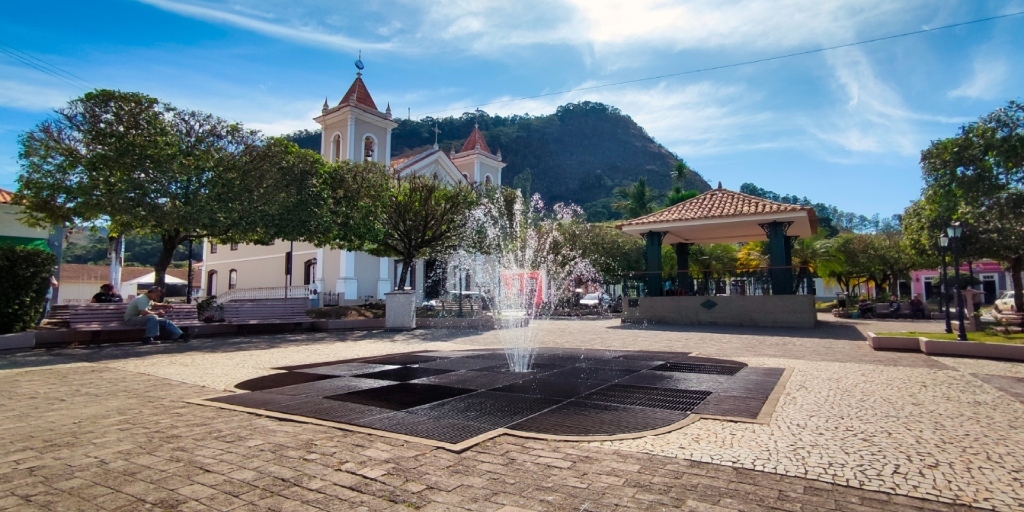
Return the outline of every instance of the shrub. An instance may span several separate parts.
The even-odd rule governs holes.
[[[51,253],[38,249],[19,247],[0,247],[0,280],[3,284],[0,288],[0,334],[20,332],[34,326],[42,312],[46,293],[53,267],[56,263],[55,258]]]

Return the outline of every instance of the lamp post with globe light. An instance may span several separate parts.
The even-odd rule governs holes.
[[[938,237],[939,247],[942,261],[941,268],[940,301],[940,307],[944,309],[945,327],[945,333],[952,333],[951,321],[949,309],[947,286],[948,282],[947,261],[947,253],[949,249],[950,238],[945,232]]]
[[[959,269],[960,265],[959,256],[963,252],[962,241],[963,228],[960,222],[953,222],[946,230],[948,236],[952,244],[952,250],[954,258],[954,273],[956,284],[956,299],[959,329],[958,340],[963,341],[967,341],[967,337],[965,328],[963,296]]]

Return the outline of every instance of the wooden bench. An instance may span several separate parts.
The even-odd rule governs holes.
[[[60,305],[52,305],[46,319],[48,322],[60,327],[66,327],[69,325],[71,305],[65,304]]]
[[[874,309],[873,316],[876,318],[894,318],[890,312],[889,309],[889,303],[876,303]],[[895,318],[912,319],[918,318],[920,317],[915,317],[910,309],[909,303],[900,303],[901,307]],[[924,315],[924,319],[932,319],[931,313],[925,305]]]
[[[223,304],[223,312],[225,321],[230,324],[238,326],[240,331],[244,326],[265,325],[283,325],[292,324],[292,332],[298,330],[301,334],[304,323],[311,321],[306,312],[308,304],[305,300],[283,301],[267,301],[242,302],[230,301]]]
[[[473,312],[482,310],[482,305],[481,301],[465,300],[461,302],[461,308],[464,312],[466,311]],[[460,301],[440,301],[436,309],[443,311],[459,311],[460,307]]]
[[[72,330],[93,332],[93,342],[97,339],[102,332],[113,331],[136,331],[145,332],[143,327],[126,325],[124,318],[128,305],[127,303],[115,303],[111,304],[97,304],[75,305],[69,306],[69,325]],[[188,331],[189,327],[197,327],[204,324],[199,320],[195,304],[188,305],[178,304],[171,309],[165,310],[163,317],[169,320],[184,331]]]

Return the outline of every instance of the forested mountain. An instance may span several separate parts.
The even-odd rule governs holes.
[[[670,172],[679,157],[651,138],[644,129],[614,107],[599,103],[583,102],[560,106],[554,114],[541,116],[515,115],[506,117],[484,113],[466,113],[459,117],[427,118],[420,120],[400,120],[392,135],[392,158],[433,145],[435,123],[440,132],[438,142],[444,151],[459,150],[477,122],[483,132],[488,146],[495,152],[500,151],[507,166],[503,171],[502,184],[540,195],[547,202],[572,202],[582,206],[611,198],[615,187],[631,184],[641,177],[646,177],[649,185],[663,193],[672,186]],[[321,132],[300,131],[288,136],[302,147],[320,151]],[[711,187],[698,173],[692,173],[684,184],[686,189],[705,191]]]

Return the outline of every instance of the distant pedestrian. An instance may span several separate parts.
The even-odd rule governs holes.
[[[38,320],[36,325],[39,326],[48,315],[51,308],[51,303],[55,289],[59,287],[59,284],[55,277],[51,276],[47,284],[44,301],[44,308],[42,314]]]
[[[924,303],[921,299],[920,294],[916,294],[912,299],[909,304],[910,310],[912,317],[917,318],[925,319],[927,314]]]

